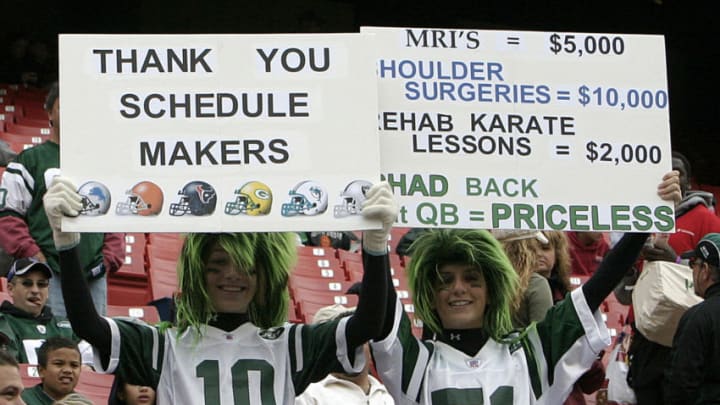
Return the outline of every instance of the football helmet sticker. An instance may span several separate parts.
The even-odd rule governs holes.
[[[173,216],[182,216],[186,214],[197,216],[205,216],[213,214],[217,203],[217,194],[214,188],[209,184],[203,181],[191,181],[184,186],[178,193],[179,197],[176,203],[171,203],[169,210],[169,214]]]
[[[300,215],[315,216],[323,213],[327,210],[328,204],[328,197],[326,189],[317,182],[311,180],[307,180],[301,182],[289,191],[289,201],[281,206],[281,214],[286,217]]]
[[[109,189],[102,183],[95,181],[88,181],[79,187],[77,191],[82,197],[82,207],[79,214],[83,215],[94,216],[105,215],[108,211],[111,205],[111,195]]]
[[[345,217],[352,215],[359,215],[362,210],[362,205],[366,199],[366,194],[373,184],[365,180],[355,180],[348,184],[340,195],[341,204],[334,206],[334,216],[338,218]]]
[[[233,201],[228,201],[225,206],[225,213],[229,215],[237,215],[242,214],[254,216],[269,215],[272,205],[272,190],[265,184],[258,181],[251,181],[246,183],[234,192],[236,196]]]
[[[127,199],[118,203],[116,207],[116,214],[121,215],[139,215],[144,216],[157,215],[161,212],[164,198],[163,193],[159,186],[149,181],[141,181],[133,186],[131,189],[126,192]]]

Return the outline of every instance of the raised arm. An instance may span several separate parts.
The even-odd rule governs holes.
[[[582,290],[590,309],[594,312],[620,281],[636,260],[649,234],[629,233],[625,235],[605,257],[599,267],[587,283],[583,285]],[[657,190],[659,196],[664,200],[680,202],[681,196],[678,171],[671,171],[664,176]]]
[[[46,193],[43,199],[44,206],[53,234],[54,243],[59,253],[63,296],[65,303],[68,318],[76,335],[87,341],[99,351],[104,367],[108,365],[111,343],[111,333],[109,325],[97,312],[93,303],[86,280],[79,262],[77,249],[80,239],[80,234],[75,232],[64,232],[60,229],[63,216],[77,216],[82,205],[80,196],[76,193],[76,188],[68,179],[61,177],[56,177],[52,185]]]
[[[346,331],[349,347],[356,347],[372,339],[380,337],[384,324],[387,305],[388,290],[394,290],[390,281],[390,265],[388,253],[388,236],[399,211],[399,207],[393,197],[391,189],[387,182],[381,182],[373,186],[368,192],[362,213],[365,218],[381,220],[383,228],[376,230],[371,230],[363,232],[363,254],[364,272],[361,292],[357,308],[354,314],[348,322]]]

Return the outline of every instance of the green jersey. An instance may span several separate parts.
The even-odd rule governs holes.
[[[410,321],[397,300],[393,329],[385,340],[371,343],[377,371],[398,404],[431,404],[435,405],[464,404],[515,405],[562,404],[567,397],[575,381],[589,368],[599,352],[609,344],[609,334],[599,313],[591,314],[581,290],[577,289],[566,300],[549,310],[543,321],[497,341],[490,338],[474,356],[470,356],[442,342],[418,340],[412,335]]]
[[[8,351],[15,356],[19,363],[37,364],[37,350],[44,341],[49,337],[56,336],[60,336],[68,338],[75,342],[80,341],[73,333],[70,322],[66,318],[44,314],[37,318],[33,318],[7,313],[8,306],[9,302],[6,301],[0,308],[0,332],[8,337]],[[45,311],[50,310],[46,306]]]
[[[260,329],[248,321],[229,333],[211,326],[204,326],[201,336],[189,329],[179,336],[176,329],[171,328],[163,332],[142,322],[116,318],[108,320],[112,335],[110,356],[106,372],[118,374],[129,383],[149,385],[156,389],[158,404],[256,404],[261,405],[294,404],[296,395],[302,392],[311,383],[321,380],[330,372],[358,373],[365,366],[362,346],[348,353],[345,335],[346,318],[316,325],[289,324],[271,329]],[[96,357],[95,366],[103,363]]]
[[[59,167],[59,144],[49,141],[24,151],[17,156],[15,161],[10,163],[3,174],[0,186],[0,217],[7,216],[15,216],[23,219],[27,225],[30,235],[45,256],[48,264],[56,274],[60,271],[59,260],[52,236],[52,231],[43,207],[43,197],[53,178],[60,174]],[[99,265],[102,264],[103,256],[102,248],[104,241],[104,233],[82,233],[78,251],[83,269],[91,279],[102,275]],[[12,255],[19,256],[16,252],[8,251]]]

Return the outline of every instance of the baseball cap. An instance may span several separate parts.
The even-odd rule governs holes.
[[[538,240],[541,244],[548,244],[549,242],[547,238],[541,231],[537,230],[508,230],[494,229],[490,231],[496,239],[501,242],[508,242],[521,240],[534,238]]]
[[[685,252],[680,255],[683,259],[696,258],[696,257],[701,259],[716,267],[720,267],[720,233],[710,233],[705,235],[693,250]]]
[[[44,271],[48,278],[52,277],[52,272],[50,268],[47,264],[43,263],[32,257],[28,257],[15,260],[12,265],[7,275],[7,280],[11,281],[15,275],[23,275],[32,270],[39,270]]]

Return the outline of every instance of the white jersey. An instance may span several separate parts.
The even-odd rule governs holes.
[[[133,375],[146,384],[157,388],[157,404],[263,404],[293,404],[297,393],[302,392],[308,384],[321,379],[331,371],[358,372],[365,366],[362,346],[355,351],[353,365],[347,352],[344,333],[347,317],[340,320],[318,325],[291,325],[263,330],[248,322],[229,333],[207,325],[201,337],[189,329],[178,338],[175,329],[171,328],[162,333],[157,329],[142,323],[118,319],[108,319],[112,333],[111,357],[106,372],[119,374],[123,377]]]
[[[461,404],[520,405],[544,404],[553,405],[562,404],[567,397],[575,381],[589,368],[599,352],[609,344],[609,334],[599,313],[591,314],[581,290],[571,292],[572,299],[567,299],[550,310],[542,322],[531,325],[519,333],[514,333],[499,341],[490,338],[475,356],[470,356],[442,342],[417,340],[411,333],[410,323],[399,302],[396,306],[393,329],[385,340],[371,343],[377,370],[398,404],[429,404],[438,405]]]

